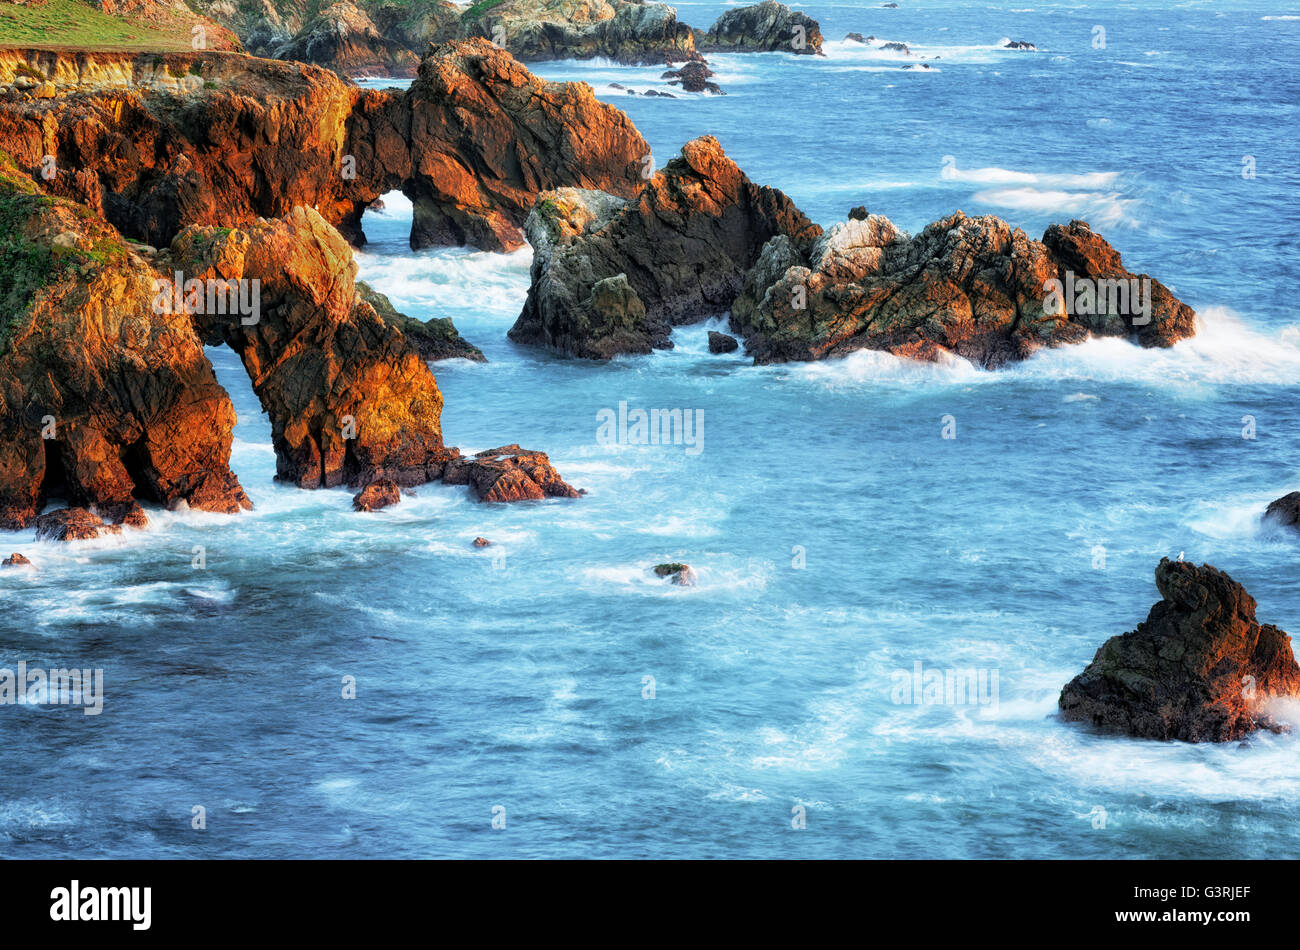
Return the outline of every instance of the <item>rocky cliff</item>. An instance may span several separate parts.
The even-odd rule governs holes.
[[[869,348],[929,361],[951,352],[989,368],[1026,357],[1042,347],[1084,341],[1089,335],[1126,337],[1143,346],[1168,346],[1195,333],[1195,314],[1156,279],[1127,271],[1114,248],[1082,222],[1051,226],[1038,242],[994,216],[971,218],[959,212],[909,237],[884,217],[861,212],[823,234],[781,192],[751,183],[710,137],[693,141],[632,200],[566,188],[541,195],[525,226],[535,252],[529,296],[510,338],[569,355],[601,359],[670,346],[670,328],[730,311],[732,327],[757,363],[821,359]]]
[[[1050,226],[1039,242],[994,216],[970,218],[958,211],[910,238],[884,217],[875,215],[835,225],[807,250],[776,238],[766,247],[732,308],[732,326],[758,362],[823,359],[866,348],[927,360],[949,351],[988,368],[1027,357],[1041,347],[1079,342],[1091,335],[1130,337],[1143,346],[1168,346],[1195,333],[1194,312],[1156,280],[1124,269],[1119,254],[1084,222]]]
[[[73,505],[90,506],[118,523],[133,516],[139,500],[232,513],[251,506],[228,464],[235,416],[229,397],[218,384],[187,316],[155,309],[155,274],[146,259],[114,230],[85,207],[41,194],[30,179],[6,160],[0,161],[0,307],[4,321],[0,339],[0,527],[12,529],[29,526],[50,497],[64,497]]]
[[[1300,669],[1293,655],[1290,636],[1275,627],[1255,621],[1256,601],[1233,579],[1214,568],[1163,559],[1156,571],[1156,584],[1162,598],[1134,631],[1110,638],[1099,650],[1088,668],[1063,688],[1059,702],[1064,719],[1088,723],[1101,729],[1151,739],[1193,741],[1231,741],[1260,728],[1282,729],[1265,708],[1270,698],[1300,694]]]
[[[509,335],[515,341],[542,345],[569,355],[605,359],[620,353],[643,353],[667,345],[671,326],[727,310],[765,243],[777,234],[804,246],[821,232],[781,192],[752,183],[711,136],[685,144],[681,154],[651,178],[633,201],[601,193],[572,189],[544,194],[525,225],[534,250],[531,285],[525,308]]]
[[[39,71],[56,90],[48,99],[18,89],[0,95],[0,136],[21,168],[34,176],[49,168],[54,176],[37,179],[44,189],[102,209],[106,219],[126,235],[158,247],[166,244],[186,225],[239,226],[263,217],[282,217],[297,206],[315,208],[354,242],[361,242],[360,218],[366,206],[384,192],[400,188],[416,206],[412,246],[469,243],[494,251],[522,246],[521,226],[538,191],[568,185],[632,195],[648,146],[622,112],[597,101],[587,85],[543,82],[492,44],[479,40],[431,49],[422,62],[419,79],[406,91],[363,91],[321,68],[220,53],[149,55],[19,52],[0,53],[0,82],[25,70]]]

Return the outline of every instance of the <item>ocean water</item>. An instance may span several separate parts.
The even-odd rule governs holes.
[[[998,372],[863,353],[836,362],[768,367],[706,352],[707,322],[677,330],[675,350],[599,365],[560,359],[505,339],[527,292],[529,252],[408,251],[409,206],[398,194],[367,220],[361,275],[413,316],[449,316],[490,361],[436,363],[446,440],[469,452],[511,442],[546,451],[583,499],[480,506],[458,488],[430,485],[388,512],[353,514],[346,490],[305,492],[275,484],[269,425],[231,351],[209,351],[239,413],[233,464],[257,509],[239,517],[154,511],[151,531],[61,548],[9,533],[0,544],[31,556],[39,571],[0,571],[2,666],[103,668],[104,713],[49,706],[0,706],[0,854],[9,857],[1293,857],[1300,845],[1300,735],[1260,735],[1241,743],[1196,746],[1105,737],[1055,718],[1058,692],[1109,636],[1134,628],[1157,598],[1152,573],[1162,555],[1215,564],[1248,586],[1263,621],[1300,632],[1299,541],[1259,526],[1265,504],[1299,485],[1300,322],[1296,318],[1300,10],[1280,2],[974,3],[903,1],[897,10],[846,2],[808,4],[828,40],[824,59],[780,54],[710,57],[726,97],[632,98],[606,84],[663,89],[658,69],[568,62],[536,67],[547,78],[586,80],[631,115],[663,164],[690,138],[711,132],[754,180],[782,188],[824,226],[860,203],[913,231],[955,209],[1000,215],[1037,237],[1048,223],[1084,217],[1116,244],[1130,269],[1158,276],[1201,314],[1198,337],[1158,353],[1110,339],[1052,351]],[[597,414],[623,404],[703,413],[697,445],[604,445]],[[925,671],[972,668],[997,681],[996,702],[928,705],[894,702],[918,662]],[[840,41],[849,30],[906,43],[935,68],[904,70],[905,59]],[[648,571],[666,559],[694,565],[698,587],[672,587]],[[706,27],[724,6],[682,2],[681,19]],[[999,49],[1006,38],[1034,41],[1036,54]]]

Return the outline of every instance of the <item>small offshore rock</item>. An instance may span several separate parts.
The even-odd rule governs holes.
[[[709,331],[708,336],[708,344],[710,353],[717,354],[723,354],[733,352],[737,350],[739,346],[738,340],[728,334],[715,331]]]
[[[476,537],[473,542],[473,546],[480,548],[490,546],[492,542],[482,537]]]
[[[671,577],[673,585],[686,586],[696,586],[697,580],[695,573],[689,565],[681,562],[672,562],[657,565],[652,569],[658,577]]]
[[[46,540],[63,542],[93,539],[105,534],[121,534],[121,526],[107,524],[99,517],[85,508],[75,507],[55,511],[42,515],[36,519],[36,540]]]
[[[0,566],[5,567],[12,567],[31,566],[31,561],[20,553],[14,553],[0,562]]]
[[[1300,491],[1290,493],[1269,504],[1264,515],[1264,520],[1273,521],[1283,526],[1300,529]]]
[[[399,503],[401,499],[401,489],[393,480],[384,478],[376,480],[364,488],[353,497],[353,508],[357,511],[373,511],[388,507]]]
[[[1064,720],[1086,722],[1105,731],[1158,740],[1232,742],[1260,728],[1281,732],[1289,728],[1273,720],[1266,708],[1267,699],[1300,695],[1300,671],[1293,654],[1290,635],[1272,625],[1255,621],[1256,601],[1233,578],[1211,566],[1162,559],[1154,574],[1161,599],[1134,631],[1113,637],[1101,646],[1089,666],[1064,687],[1058,701]]]

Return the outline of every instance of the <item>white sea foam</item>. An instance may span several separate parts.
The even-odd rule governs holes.
[[[1255,384],[1289,386],[1300,376],[1300,326],[1292,325],[1273,333],[1248,327],[1235,312],[1223,307],[1208,307],[1198,314],[1196,335],[1169,348],[1143,348],[1118,337],[1093,338],[1081,343],[1040,350],[1026,361],[994,370],[983,370],[968,361],[946,353],[936,362],[917,361],[874,350],[858,350],[841,359],[763,368],[767,372],[783,370],[804,381],[832,388],[865,384],[964,385],[1049,379],[1117,382],[1134,381],[1162,387],[1193,387],[1206,384]]]

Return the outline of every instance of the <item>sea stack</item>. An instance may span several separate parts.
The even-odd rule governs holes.
[[[1274,626],[1255,622],[1255,601],[1238,582],[1212,566],[1162,559],[1156,570],[1156,584],[1162,598],[1134,631],[1113,637],[1101,646],[1090,665],[1062,689],[1059,704],[1064,719],[1089,723],[1105,731],[1145,738],[1194,742],[1235,740],[1256,730],[1288,731],[1285,725],[1274,720],[1265,709],[1269,699],[1300,694],[1300,669],[1293,655],[1290,636]]]

